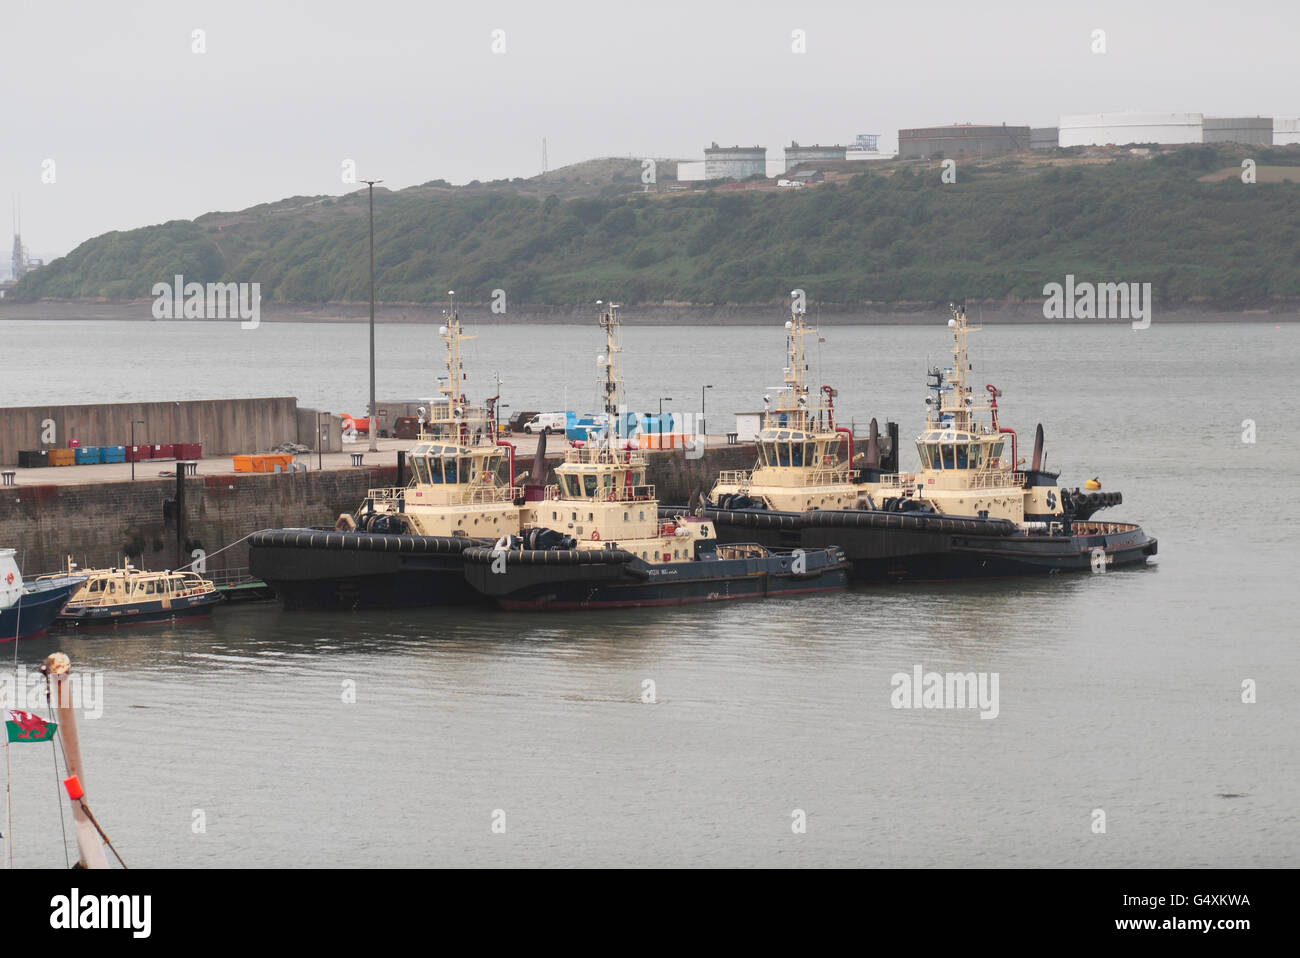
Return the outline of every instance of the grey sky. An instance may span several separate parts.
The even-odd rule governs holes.
[[[1058,114],[1137,109],[1235,115],[1300,114],[1300,72],[1293,44],[1300,33],[1300,5],[1290,2],[925,3],[439,3],[417,0],[354,2],[90,2],[6,4],[0,13],[6,95],[0,127],[0,171],[7,252],[10,196],[21,193],[25,241],[34,255],[59,256],[93,235],[303,194],[346,193],[339,167],[345,158],[394,189],[442,177],[453,182],[533,175],[540,171],[542,136],[547,137],[551,167],[604,155],[699,157],[707,144],[842,143],[859,133],[882,133],[882,148],[894,148],[897,128],[966,121],[1055,125]],[[1094,28],[1106,30],[1107,54],[1089,52]],[[191,31],[205,29],[207,53],[191,53]],[[807,53],[790,51],[794,29],[806,30]],[[505,30],[506,53],[492,54],[492,30]],[[45,159],[55,160],[56,183],[40,182]]]

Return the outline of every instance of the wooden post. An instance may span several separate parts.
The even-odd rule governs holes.
[[[87,785],[79,749],[79,741],[71,685],[71,663],[66,655],[60,652],[47,657],[42,668],[50,680],[55,719],[67,764],[68,775],[77,777],[84,792]],[[104,869],[108,867],[101,839],[84,808],[83,800],[70,800],[80,857],[78,866],[88,869]]]

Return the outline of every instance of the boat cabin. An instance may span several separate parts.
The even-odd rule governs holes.
[[[90,578],[69,598],[69,606],[107,606],[207,594],[215,591],[214,584],[193,572],[149,572],[127,567],[83,572]]]
[[[757,445],[759,453],[758,467],[821,467],[833,465],[838,461],[839,438],[837,434],[815,433],[801,430],[765,429],[760,432]]]
[[[923,433],[916,441],[921,470],[938,471],[994,469],[1006,468],[1008,464],[1004,462],[1005,437],[998,434],[984,435],[948,430],[943,431],[934,430]]]

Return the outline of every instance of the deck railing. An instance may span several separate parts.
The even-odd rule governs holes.
[[[523,497],[523,488],[519,486],[464,484],[435,484],[428,486],[422,486],[421,489],[440,490],[447,494],[446,503],[451,505],[492,503],[513,501]],[[379,512],[381,506],[395,503],[400,500],[410,501],[412,497],[410,488],[369,489],[367,496]]]
[[[924,485],[944,489],[982,489],[1023,487],[1025,480],[1025,474],[1020,472],[954,470],[936,470],[929,474],[937,480],[930,484],[927,479],[919,474],[897,474],[881,476],[878,482],[881,487],[887,489],[901,489]]]
[[[604,491],[598,490],[595,495],[589,496],[585,494],[569,501],[590,501],[641,502],[654,500],[656,496],[656,487],[652,484],[634,485],[630,489],[624,484]],[[559,485],[547,485],[544,498],[549,501],[567,499]]]

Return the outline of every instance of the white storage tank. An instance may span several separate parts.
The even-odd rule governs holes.
[[[1111,113],[1061,116],[1059,124],[1059,143],[1060,147],[1083,146],[1120,145],[1139,143],[1176,144],[1201,143],[1203,118],[1201,113],[1155,113],[1119,112]]]
[[[705,171],[706,163],[702,159],[702,161],[678,162],[677,167],[677,180],[681,182],[703,181],[705,178]]]
[[[1275,117],[1273,121],[1273,144],[1278,146],[1285,145],[1300,144],[1300,117],[1294,116],[1287,117]]]

